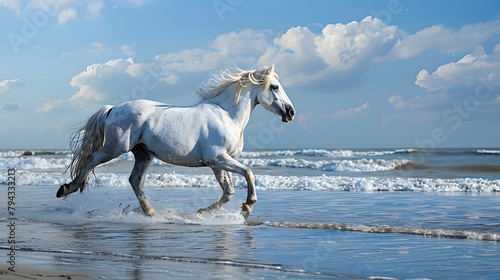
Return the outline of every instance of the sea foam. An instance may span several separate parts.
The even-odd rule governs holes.
[[[59,169],[66,168],[72,160],[69,158],[47,158],[35,156],[24,156],[22,157],[16,157],[0,158],[0,169],[6,169],[11,168],[27,170],[28,169],[32,170],[33,169]]]
[[[329,161],[325,160],[315,161],[311,161],[307,160],[290,158],[282,159],[246,159],[245,158],[238,160],[243,164],[250,167],[263,166],[275,166],[295,168],[305,168],[326,171],[347,172],[345,171],[354,172],[364,172],[387,171],[392,170],[409,162],[408,160],[392,160],[376,159],[378,160],[370,159],[348,160],[333,160]]]
[[[481,150],[477,150],[476,153],[481,154],[499,155],[500,155],[500,150],[487,150],[483,149]]]
[[[403,149],[380,151],[363,151],[341,150],[310,149],[302,149],[300,150],[292,150],[270,151],[247,151],[242,152],[241,157],[244,158],[254,158],[269,157],[292,156],[301,156],[320,157],[339,158],[362,157],[367,157],[389,155],[393,154],[408,153],[412,153],[418,150],[412,149]]]
[[[340,176],[282,176],[256,175],[255,180],[256,188],[262,190],[299,190],[322,191],[360,191],[364,192],[385,191],[445,192],[470,192],[477,193],[500,192],[500,180],[475,178],[438,179],[434,178],[402,178],[398,177],[388,178]],[[193,174],[158,173],[149,173],[146,178],[145,186],[158,188],[177,187],[220,188],[213,175]],[[59,173],[21,171],[16,175],[16,185],[33,185],[37,186],[60,185],[68,181],[67,176],[63,176]],[[120,188],[131,188],[128,180],[129,174],[103,173],[96,173],[97,182],[92,176],[89,182],[90,186]],[[246,188],[246,180],[241,176],[233,176],[235,187]],[[7,184],[7,174],[0,174],[0,184]]]

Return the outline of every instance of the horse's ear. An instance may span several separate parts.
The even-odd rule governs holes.
[[[260,75],[265,76],[269,75],[274,72],[274,64],[268,67],[266,66],[260,68],[255,71],[257,73]]]
[[[269,75],[270,71],[269,73],[269,67],[263,66],[265,67],[258,68],[260,69],[255,70],[256,73],[261,76],[265,76]]]
[[[273,63],[268,69],[268,74],[270,74],[274,72],[275,65]]]

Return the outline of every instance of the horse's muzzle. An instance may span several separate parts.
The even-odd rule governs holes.
[[[288,122],[293,120],[295,115],[295,111],[293,107],[289,105],[285,105],[285,112],[282,116],[282,121],[284,122]]]

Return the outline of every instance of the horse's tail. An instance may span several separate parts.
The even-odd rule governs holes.
[[[114,106],[106,105],[95,113],[87,120],[86,124],[79,128],[71,135],[70,142],[70,146],[73,154],[73,158],[70,164],[66,169],[64,173],[70,171],[70,175],[72,180],[76,178],[83,168],[89,154],[93,153],[101,149],[104,143],[104,127],[106,118],[113,107]],[[85,185],[85,181],[80,188],[82,192]]]

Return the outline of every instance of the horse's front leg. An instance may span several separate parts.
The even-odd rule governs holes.
[[[208,212],[209,214],[213,214],[219,210],[223,205],[230,201],[234,193],[234,188],[232,180],[231,173],[227,171],[221,169],[213,168],[213,171],[215,175],[217,180],[221,187],[223,191],[223,193],[219,200],[214,203],[208,207],[197,210],[199,214],[203,214]]]
[[[225,170],[231,172],[237,173],[241,175],[246,179],[247,183],[248,192],[247,193],[247,201],[242,205],[241,212],[246,220],[252,211],[253,206],[257,200],[257,196],[255,190],[254,177],[253,173],[250,168],[247,167],[225,153],[223,153],[210,161],[209,164],[212,168],[216,168]]]
[[[139,203],[144,212],[148,216],[154,216],[155,212],[149,202],[144,192],[144,184],[147,171],[151,164],[154,158],[153,154],[151,154],[143,144],[138,144],[132,150],[133,155],[134,153],[135,161],[134,166],[131,174],[129,178],[129,181],[139,201]]]

